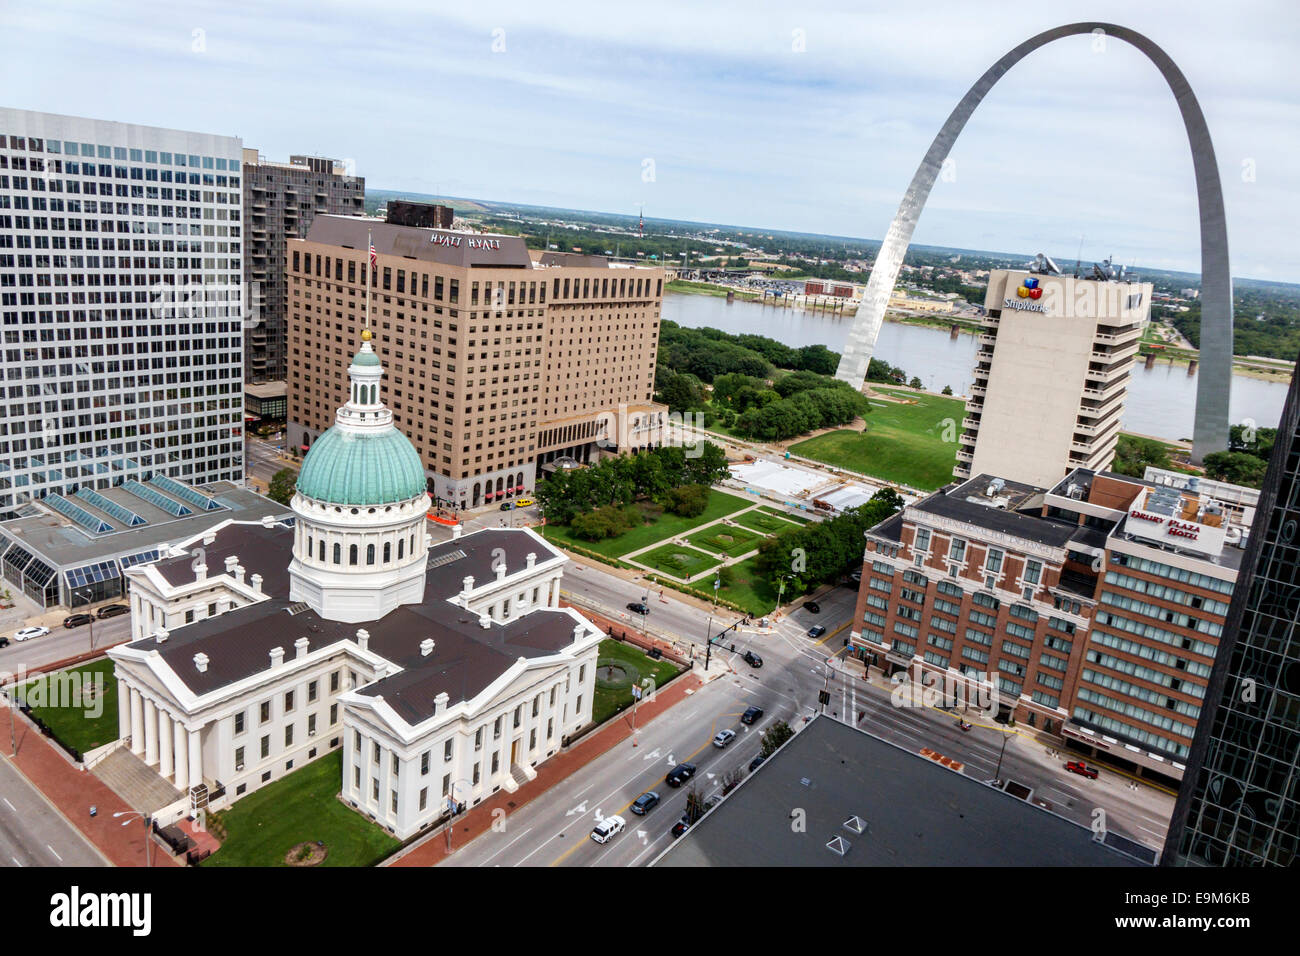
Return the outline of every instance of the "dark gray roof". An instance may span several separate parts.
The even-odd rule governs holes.
[[[459,267],[534,268],[524,238],[493,234],[481,234],[397,225],[375,220],[333,215],[319,215],[314,219],[306,237],[308,241],[351,248],[365,254],[368,233],[379,255],[403,256],[426,262],[433,262]],[[434,236],[446,238],[448,244],[433,241]]]
[[[323,619],[310,609],[289,614],[287,571],[279,579],[267,575],[274,564],[288,565],[293,531],[278,528],[279,540],[238,533],[230,539],[248,574],[261,573],[271,599],[177,628],[162,645],[152,637],[129,645],[133,650],[157,651],[193,693],[204,694],[268,669],[272,648],[283,647],[286,661],[295,657],[294,641],[307,637],[309,652],[343,640],[354,640],[359,628],[369,631],[369,649],[405,670],[361,689],[361,694],[381,695],[405,719],[413,723],[432,714],[434,697],[446,691],[452,704],[474,697],[519,659],[548,656],[573,642],[574,619],[564,611],[541,609],[508,624],[481,628],[476,616],[446,601],[461,590],[463,577],[473,574],[477,587],[495,578],[491,565],[500,552],[509,570],[524,566],[528,552],[534,552],[539,563],[559,554],[521,530],[491,529],[441,543],[429,551],[429,562],[423,603],[400,607],[376,622],[340,623]],[[227,528],[206,551],[210,573],[224,573],[224,565],[214,565],[214,555],[233,548],[222,541],[228,532],[250,530]],[[172,560],[170,570],[183,580],[193,580],[189,557]],[[255,564],[238,551],[253,543],[264,549]],[[206,671],[199,673],[192,658],[201,651],[210,659]],[[426,658],[419,647],[426,638],[434,640],[434,651]]]
[[[967,497],[981,493],[992,480],[991,476],[982,475],[949,490],[937,492],[909,507],[909,509],[967,523],[982,528],[1014,536],[1049,547],[1063,547],[1070,539],[1077,527],[1047,520],[1041,517],[968,501]],[[1004,490],[1010,494],[1013,506],[1017,498],[1024,499],[1041,493],[1041,489],[1006,481]]]
[[[654,863],[660,866],[1091,866],[1137,866],[1139,862],[1093,840],[1092,830],[823,715],[814,719]],[[791,826],[792,807],[806,813],[805,833]],[[826,847],[837,836],[849,846],[841,856]],[[855,816],[866,824],[864,832],[854,832],[843,825]]]
[[[216,540],[210,545],[203,545],[201,538],[185,556],[160,560],[152,564],[173,587],[195,581],[193,551],[202,547],[209,577],[225,574],[225,558],[236,557],[245,569],[245,582],[249,581],[254,573],[262,575],[264,592],[276,596],[287,597],[289,585],[288,565],[292,557],[292,532],[279,525],[271,526],[234,524],[226,527],[216,534]]]
[[[901,534],[904,522],[903,512],[899,512],[869,529],[866,534],[896,542],[901,542]]]

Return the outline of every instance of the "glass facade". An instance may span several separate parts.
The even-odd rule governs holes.
[[[1220,654],[1206,698],[1218,704],[1200,724],[1174,813],[1164,857],[1165,864],[1215,866],[1294,866],[1300,835],[1300,374],[1293,378],[1253,528],[1249,550],[1233,598]]]

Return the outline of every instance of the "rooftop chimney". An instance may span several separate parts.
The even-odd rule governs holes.
[[[441,710],[445,710],[449,704],[449,696],[447,692],[442,692],[435,696],[435,713]]]
[[[499,562],[495,564],[494,569],[497,581],[502,581],[506,577],[507,571],[506,563],[503,556]]]
[[[296,653],[295,658],[301,658],[306,656],[308,652],[309,640],[304,636],[297,639],[294,643]]]
[[[235,556],[227,556],[224,561],[225,573],[233,575],[235,569],[238,564],[238,558]]]
[[[574,626],[573,630],[574,640],[576,641],[581,639],[585,632],[585,627],[580,624]]]
[[[269,653],[270,661],[273,668],[282,664],[284,660],[284,648],[278,646],[271,649]]]
[[[209,659],[205,653],[197,653],[193,658],[196,668],[199,673],[205,673],[208,667]]]
[[[210,546],[216,542],[216,536],[215,532],[210,532],[203,537],[202,541],[205,546]]]
[[[381,679],[385,676],[387,669],[387,662],[381,661],[375,666],[374,676],[374,680],[377,681]]]
[[[488,615],[484,615],[479,618],[479,623],[482,628],[486,629],[490,628],[491,624],[491,619]]]
[[[274,519],[271,515],[262,516],[261,523],[264,528],[271,528],[274,523]]]
[[[229,610],[231,606],[231,600],[228,596],[222,595],[216,600],[217,612],[218,615],[223,614]]]
[[[462,585],[462,595],[468,595],[473,589],[475,578],[472,576],[467,576],[463,578]]]
[[[200,562],[194,565],[195,577],[196,582],[206,581],[207,567],[206,563]]]
[[[364,651],[368,649],[369,634],[366,629],[359,629],[356,633],[356,637],[359,648]]]
[[[526,567],[531,570],[534,567],[537,557],[535,552],[529,552],[526,556]]]
[[[263,577],[259,574],[253,574],[250,580],[252,587],[256,593],[260,594],[263,593],[262,584],[263,586]]]
[[[435,642],[431,639],[426,639],[421,642],[420,647],[421,655],[427,657],[434,651]]]
[[[233,570],[234,579],[236,583],[242,584],[244,582],[245,568],[241,565],[236,565]]]
[[[166,628],[160,628],[156,631],[155,638],[157,643],[165,643],[170,635]]]

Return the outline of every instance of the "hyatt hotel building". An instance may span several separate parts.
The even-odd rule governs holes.
[[[522,238],[399,225],[359,217],[317,216],[306,238],[288,243],[288,441],[302,453],[334,422],[335,410],[347,400],[347,367],[366,318],[366,282],[371,282],[370,321],[374,347],[387,371],[380,396],[421,456],[435,504],[445,508],[474,508],[531,492],[542,470],[592,462],[601,454],[660,446],[666,431],[666,407],[652,403],[664,270],[620,263],[600,257],[529,251]],[[367,236],[376,250],[377,268],[370,275]]]
[[[860,659],[889,673],[907,670],[965,688],[965,699],[975,699],[977,685],[997,693],[1001,720],[1012,719],[1057,737],[1065,744],[1138,773],[1181,779],[1224,635],[1226,618],[1260,492],[1151,467],[1142,479],[1078,467],[1051,487],[1033,486],[984,474],[934,493],[869,530],[862,579],[850,642]]]

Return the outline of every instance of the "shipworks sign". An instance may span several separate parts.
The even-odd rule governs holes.
[[[1043,296],[1043,290],[1040,286],[1040,279],[1033,277],[1026,277],[1016,291],[1016,297],[1009,296],[1004,299],[1003,308],[1047,314],[1046,305],[1038,301]]]

